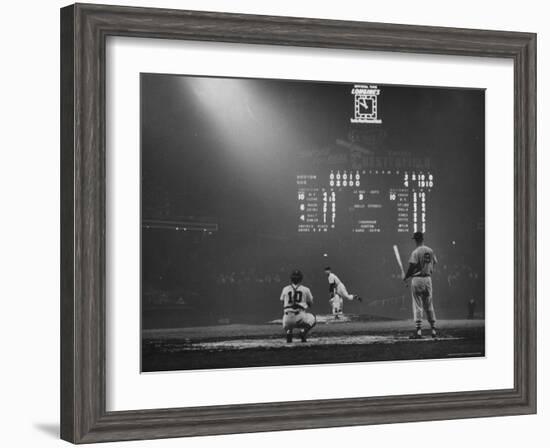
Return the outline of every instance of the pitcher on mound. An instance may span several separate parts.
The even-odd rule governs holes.
[[[362,301],[361,297],[357,295],[348,293],[348,292],[345,286],[341,281],[332,271],[330,267],[326,267],[325,270],[328,279],[330,299],[334,298],[337,295],[344,299],[351,300],[349,301],[355,300]]]

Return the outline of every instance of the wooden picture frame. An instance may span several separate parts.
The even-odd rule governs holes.
[[[61,438],[74,443],[82,443],[358,425],[525,414],[536,413],[536,34],[527,33],[446,28],[173,10],[77,4],[61,9]],[[514,61],[514,236],[514,387],[510,389],[361,398],[107,412],[105,368],[106,257],[105,50],[107,36],[120,36],[328,48],[509,58]]]

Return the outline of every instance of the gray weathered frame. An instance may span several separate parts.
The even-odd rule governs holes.
[[[78,4],[61,9],[61,438],[76,443],[266,431],[524,414],[536,413],[536,34],[527,33],[446,28],[158,9]],[[330,48],[511,58],[514,62],[514,142],[515,174],[514,194],[515,222],[514,258],[514,385],[513,389],[380,397],[184,408],[156,409],[116,412],[106,412],[105,363],[105,192],[105,48],[107,36],[123,36]]]

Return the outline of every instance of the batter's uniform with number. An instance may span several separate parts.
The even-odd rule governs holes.
[[[431,277],[437,260],[433,250],[427,246],[423,245],[418,247],[412,252],[409,263],[414,264],[416,268],[415,272],[412,276],[411,283],[411,291],[413,306],[413,316],[417,326],[422,320],[425,311],[426,318],[433,328],[436,318],[433,302],[433,290]]]
[[[283,303],[283,317],[282,322],[285,332],[291,331],[295,328],[304,329],[310,329],[315,325],[316,319],[313,314],[307,312],[308,307],[313,301],[313,297],[309,288],[302,285],[296,285],[292,284],[283,288],[280,299]]]
[[[354,300],[354,295],[349,294],[345,286],[341,281],[335,274],[331,272],[328,277],[329,288],[330,292],[334,292],[334,294],[339,296],[348,300]]]

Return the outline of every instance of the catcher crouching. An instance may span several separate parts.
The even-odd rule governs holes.
[[[282,322],[286,337],[287,343],[292,343],[293,339],[293,329],[300,329],[300,337],[302,342],[307,342],[307,335],[316,324],[316,320],[315,316],[307,311],[313,304],[313,297],[309,288],[301,284],[303,280],[303,273],[299,270],[294,270],[290,276],[291,284],[283,288],[280,299],[283,304],[283,317]]]

